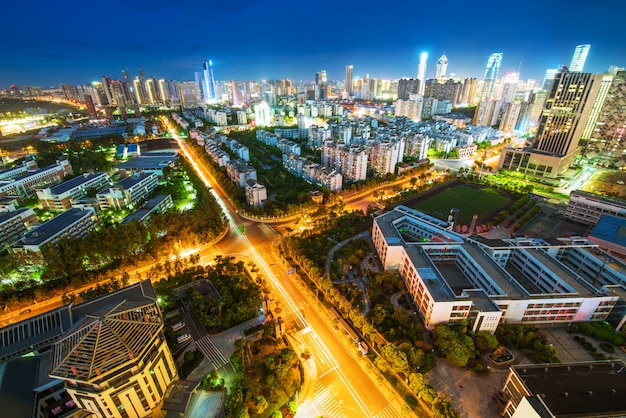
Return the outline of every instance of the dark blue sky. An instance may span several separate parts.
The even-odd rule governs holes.
[[[287,78],[294,80],[313,80],[317,70],[326,69],[329,79],[343,79],[345,64],[354,64],[354,75],[378,78],[396,78],[416,75],[419,53],[425,50],[429,53],[427,76],[433,77],[436,59],[445,51],[449,61],[448,73],[481,78],[490,52],[504,52],[501,74],[516,70],[521,62],[521,77],[542,80],[546,69],[569,63],[576,44],[592,44],[585,71],[602,73],[612,64],[626,66],[626,44],[622,35],[626,2],[619,0],[527,0],[516,2],[484,1],[352,0],[220,0],[174,0],[115,0],[96,2],[88,0],[33,0],[3,2],[0,26],[1,52],[0,65],[0,89],[14,83],[47,86],[63,83],[82,84],[97,80],[103,75],[120,78],[120,70],[127,67],[132,77],[143,67],[147,76],[190,81],[204,59],[212,58],[216,80],[253,80]]]

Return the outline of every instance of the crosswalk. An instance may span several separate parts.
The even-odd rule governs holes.
[[[195,341],[196,344],[202,353],[214,366],[217,369],[228,363],[228,360],[215,345],[211,340],[209,335],[207,335]]]
[[[343,400],[337,400],[336,395],[339,395],[331,393],[332,386],[328,387],[320,382],[317,382],[314,394],[315,403],[320,415],[326,418],[351,418],[356,416],[354,409],[342,406]],[[388,404],[386,407],[378,411],[372,418],[403,418],[396,410],[392,404]],[[349,414],[345,413],[348,409]]]
[[[403,415],[399,415],[395,408],[390,404],[389,404],[373,416],[373,418],[401,418],[402,416]]]
[[[340,405],[334,397],[326,387],[322,383],[318,382],[315,389],[314,398],[318,407],[323,417],[342,418],[347,418],[347,416],[343,410],[342,410]]]

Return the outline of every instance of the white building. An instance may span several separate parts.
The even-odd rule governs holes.
[[[589,225],[595,225],[599,220],[603,214],[608,214],[624,218],[626,215],[626,201],[620,199],[607,197],[579,190],[572,192],[568,205],[565,210],[564,215],[574,221],[583,223]]]
[[[618,330],[624,324],[626,317],[621,307],[626,299],[626,265],[600,250],[598,246],[583,238],[566,240],[520,239],[503,240],[499,243],[466,238],[449,230],[450,224],[404,206],[398,206],[392,211],[375,218],[371,238],[385,269],[398,269],[428,328],[432,328],[437,324],[467,320],[474,331],[485,330],[493,333],[500,322],[515,323],[558,323],[567,324],[577,321],[610,321]]]
[[[251,179],[246,180],[245,187],[246,199],[247,203],[251,206],[262,206],[267,199],[267,191],[264,185],[258,183],[255,179],[249,178]]]

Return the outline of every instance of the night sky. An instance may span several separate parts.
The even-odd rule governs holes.
[[[569,63],[576,44],[592,44],[585,72],[604,72],[611,64],[626,66],[626,43],[622,37],[626,4],[623,0],[527,0],[518,2],[484,1],[349,0],[224,0],[218,1],[162,0],[96,1],[84,0],[3,1],[0,34],[2,41],[0,64],[0,89],[11,84],[57,86],[61,83],[84,84],[100,79],[102,74],[121,79],[120,70],[127,68],[133,78],[141,67],[147,76],[178,80],[193,80],[193,71],[200,71],[203,60],[212,58],[216,80],[254,80],[288,78],[294,81],[313,80],[317,71],[325,69],[330,80],[343,80],[345,64],[354,64],[354,76],[392,79],[416,76],[418,57],[423,50],[429,53],[427,78],[434,77],[436,59],[444,52],[449,59],[448,74],[482,78],[489,53],[504,52],[500,75],[521,68],[521,78],[542,80],[546,69]]]

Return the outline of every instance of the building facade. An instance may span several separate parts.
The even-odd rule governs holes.
[[[130,177],[127,177],[110,187],[108,190],[101,192],[96,195],[99,206],[101,210],[106,210],[110,209],[119,210],[127,208],[132,209],[141,201],[145,199],[155,190],[158,185],[158,177],[156,173],[140,172]]]
[[[39,201],[44,209],[57,210],[67,210],[80,199],[85,198],[89,189],[98,191],[111,184],[110,179],[106,173],[99,173],[91,174],[85,173],[79,176],[53,187],[41,188],[36,191]]]
[[[574,221],[589,225],[595,225],[604,214],[614,215],[622,218],[626,218],[626,201],[620,199],[607,197],[578,190],[571,193],[569,201],[564,213],[565,216]]]

